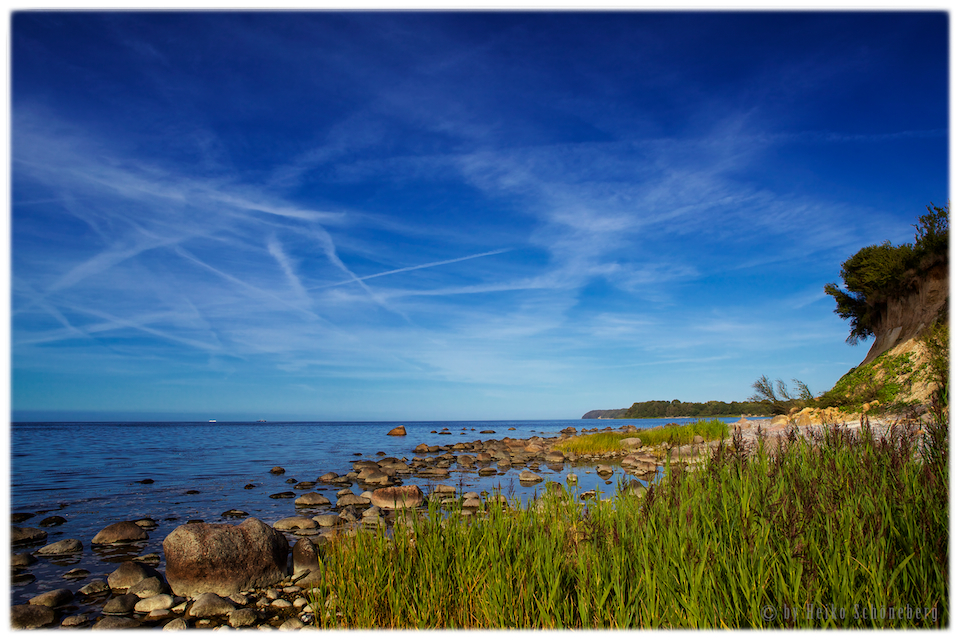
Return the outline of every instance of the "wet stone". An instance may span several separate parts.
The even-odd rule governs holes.
[[[132,559],[133,562],[138,562],[150,566],[155,567],[159,565],[160,561],[160,557],[158,553],[149,553],[144,555],[138,556]]]
[[[35,629],[50,626],[57,620],[57,614],[49,607],[38,605],[15,605],[10,608],[10,626],[14,629]]]
[[[66,628],[83,626],[89,623],[94,618],[89,614],[78,614],[76,615],[68,616],[61,621],[60,626]]]
[[[55,556],[76,554],[82,552],[83,548],[82,541],[75,539],[64,539],[43,547],[36,552],[39,555],[48,555]]]
[[[110,587],[106,582],[98,579],[91,582],[80,589],[79,592],[84,595],[92,595],[110,592]]]
[[[90,571],[86,569],[80,568],[75,568],[77,569],[72,569],[63,574],[62,578],[69,580],[77,580],[85,578],[90,575]]]
[[[30,527],[22,527],[11,525],[10,541],[12,545],[23,545],[39,543],[45,541],[47,537],[47,533],[41,529]]]
[[[103,608],[104,615],[125,615],[133,612],[135,606],[140,599],[136,595],[128,594],[124,594],[115,597],[107,601]]]
[[[37,562],[37,559],[32,554],[24,552],[12,555],[11,558],[11,567],[16,568],[25,567],[33,564]]]
[[[41,594],[30,599],[28,603],[32,605],[39,605],[54,608],[61,607],[73,601],[74,595],[70,590],[61,588]]]
[[[40,521],[40,526],[58,526],[68,521],[61,516],[57,515],[58,516],[50,516]]]
[[[119,616],[107,615],[93,625],[92,630],[111,629],[128,629],[141,627],[140,623],[136,619],[123,616]]]

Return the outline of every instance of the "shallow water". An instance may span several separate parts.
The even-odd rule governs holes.
[[[11,511],[37,514],[18,526],[40,527],[49,533],[45,543],[14,549],[31,552],[63,538],[81,539],[85,551],[77,558],[55,561],[43,558],[25,571],[36,578],[31,584],[12,585],[11,604],[20,604],[38,593],[62,587],[75,591],[95,578],[105,579],[121,561],[150,552],[162,554],[162,541],[174,528],[191,520],[239,523],[220,515],[228,509],[241,509],[269,524],[294,514],[315,515],[330,509],[295,509],[292,499],[271,499],[269,495],[289,490],[298,495],[315,490],[335,501],[339,487],[319,484],[310,490],[296,490],[288,480],[313,481],[326,472],[348,473],[356,459],[380,459],[383,455],[411,459],[416,444],[443,445],[480,440],[558,435],[563,427],[613,429],[632,423],[639,429],[682,420],[573,420],[559,421],[403,422],[408,435],[394,438],[385,434],[399,422],[331,423],[14,423],[11,428]],[[449,484],[467,491],[499,490],[524,502],[543,489],[543,482],[526,488],[518,482],[519,468],[513,467],[494,476],[480,477],[475,470],[460,471],[454,464],[447,479],[433,480],[406,475],[403,484],[417,484],[426,493],[434,484]],[[108,523],[150,517],[159,523],[146,542],[107,552],[91,549],[90,539]],[[587,466],[554,471],[542,464],[538,472],[545,480],[563,483],[570,469],[578,474],[580,491],[595,489],[611,496],[623,474],[620,468],[606,483]],[[67,570],[78,568],[89,570],[91,574],[71,584],[61,577]],[[68,521],[62,525],[41,527],[38,522],[51,515],[60,515]],[[272,475],[269,469],[279,465],[285,468],[284,475]],[[432,433],[447,427],[451,436]]]

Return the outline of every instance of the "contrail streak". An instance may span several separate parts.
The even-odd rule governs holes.
[[[447,260],[435,262],[392,270],[370,275],[328,284],[311,287],[310,290],[320,289],[338,286],[404,272],[406,272],[460,262],[477,258],[504,253],[513,250],[508,248]]]

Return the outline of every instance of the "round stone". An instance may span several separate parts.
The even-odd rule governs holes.
[[[82,552],[83,548],[82,541],[75,539],[65,539],[45,546],[37,551],[37,555],[48,555],[52,556],[77,554]]]
[[[115,597],[107,601],[103,608],[104,615],[125,615],[133,612],[135,606],[140,599],[136,596],[131,594],[124,594]]]
[[[148,539],[148,534],[139,526],[133,522],[125,521],[109,525],[96,534],[92,540],[92,544],[100,544],[111,545],[121,543]]]
[[[134,609],[136,612],[147,613],[157,610],[169,609],[173,606],[174,600],[172,596],[168,594],[159,594],[142,599],[135,604]]]
[[[295,499],[295,506],[322,506],[331,504],[331,501],[327,497],[316,492],[309,492]]]
[[[11,545],[23,545],[39,543],[46,540],[47,534],[44,530],[32,527],[20,527],[15,525],[11,525],[11,537],[10,539]]]
[[[293,516],[289,517],[283,518],[274,523],[273,527],[278,530],[283,531],[289,531],[303,529],[315,529],[317,525],[315,521],[310,518],[303,516]]]
[[[52,608],[56,608],[61,607],[73,601],[74,595],[70,590],[61,588],[41,594],[30,599],[28,603],[32,605],[40,605]]]

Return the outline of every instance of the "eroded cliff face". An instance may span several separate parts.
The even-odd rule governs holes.
[[[915,339],[928,327],[934,324],[941,312],[947,308],[949,296],[949,263],[942,262],[932,266],[921,275],[916,276],[911,288],[912,292],[904,296],[887,300],[885,309],[881,313],[881,320],[874,332],[876,339],[860,366],[866,365],[888,350]]]

